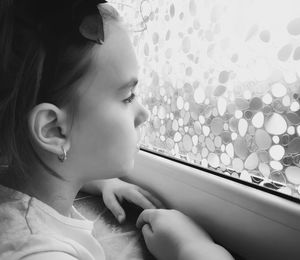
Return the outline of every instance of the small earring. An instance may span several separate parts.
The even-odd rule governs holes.
[[[63,146],[61,147],[62,151],[62,154],[57,156],[59,157],[58,158],[60,162],[64,162],[67,158],[67,152],[65,150]]]

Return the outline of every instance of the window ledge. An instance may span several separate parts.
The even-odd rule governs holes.
[[[205,227],[217,242],[247,259],[296,259],[300,253],[298,242],[300,238],[300,204],[272,194],[202,171],[141,150],[137,156],[134,172],[128,177],[129,181],[136,183],[150,190],[159,196],[169,207],[180,210],[189,215]]]

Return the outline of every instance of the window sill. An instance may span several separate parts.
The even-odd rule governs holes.
[[[128,176],[128,180],[138,184],[150,190],[159,196],[168,206],[182,211],[193,218],[205,227],[218,243],[247,259],[296,259],[300,253],[298,242],[300,238],[300,204],[296,202],[220,177],[152,154],[141,150],[137,156],[135,168],[133,174]]]

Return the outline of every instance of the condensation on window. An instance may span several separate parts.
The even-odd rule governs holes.
[[[300,50],[300,2],[296,0],[227,0],[190,0],[185,1],[151,0],[151,13],[146,18],[145,31],[133,35],[133,41],[140,63],[139,90],[140,100],[150,112],[149,120],[143,127],[143,146],[214,170],[221,174],[230,175],[295,197],[300,198]],[[150,2],[142,1],[140,8],[142,12],[143,4]]]

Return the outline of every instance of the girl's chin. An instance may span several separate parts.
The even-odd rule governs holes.
[[[122,177],[132,173],[134,168],[135,160],[134,158],[131,158],[131,160],[126,162],[126,165],[124,162],[124,165],[118,169],[116,171],[118,176],[115,177]]]

